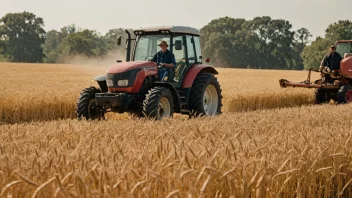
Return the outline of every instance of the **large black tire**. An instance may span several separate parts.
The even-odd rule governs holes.
[[[76,111],[78,120],[82,120],[80,119],[84,118],[87,120],[92,120],[104,118],[104,114],[98,106],[96,106],[95,101],[95,93],[101,93],[101,90],[92,86],[88,88],[87,88],[82,91],[77,103],[77,107]]]
[[[201,73],[197,75],[194,81],[190,92],[189,107],[190,113],[190,117],[212,116],[221,114],[222,102],[222,98],[220,85],[215,76],[211,73]],[[209,102],[211,104],[208,108]]]
[[[339,89],[339,90],[337,94],[337,102],[341,104],[350,103],[352,102],[352,88],[351,84],[347,84],[343,86]]]
[[[328,100],[326,96],[326,91],[318,88],[317,90],[316,88],[315,95],[315,104],[320,104],[329,102],[328,101]]]
[[[150,118],[157,120],[161,120],[168,117],[173,117],[174,107],[173,97],[171,92],[168,88],[164,87],[157,86],[149,90],[143,103],[143,113],[145,117]]]

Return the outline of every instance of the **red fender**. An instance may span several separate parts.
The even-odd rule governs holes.
[[[344,58],[340,63],[340,67],[341,73],[344,77],[349,78],[351,79],[352,77],[352,57],[346,57],[348,58]]]
[[[198,74],[198,73],[202,72],[206,72],[214,74],[218,74],[218,72],[212,67],[208,65],[204,65],[196,64],[194,65],[192,65],[190,69],[187,72],[183,80],[182,84],[182,88],[188,88],[192,87],[192,85],[195,79]]]

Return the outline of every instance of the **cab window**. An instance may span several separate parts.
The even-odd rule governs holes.
[[[201,52],[200,37],[198,36],[194,36],[193,38],[195,46],[196,55],[197,59],[197,63],[202,63],[202,56]]]
[[[192,36],[188,35],[186,37],[187,47],[188,57],[188,61],[190,65],[195,63],[196,62],[196,58],[194,46]]]
[[[178,82],[181,79],[179,78],[182,74],[182,73],[186,67],[186,46],[183,38],[185,37],[183,36],[176,36],[174,37],[173,38],[173,47],[172,49],[175,56],[176,63],[175,70],[175,75],[173,80]],[[176,50],[176,46],[175,45],[176,41],[181,42],[182,44],[182,49],[178,50]]]

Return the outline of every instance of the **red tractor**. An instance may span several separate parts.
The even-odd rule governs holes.
[[[202,56],[200,42],[200,35],[199,30],[190,27],[178,26],[173,26],[169,27],[159,27],[143,28],[134,30],[135,38],[131,39],[131,33],[126,30],[127,35],[126,42],[126,62],[119,61],[107,69],[107,74],[93,78],[99,84],[99,88],[93,87],[92,86],[83,90],[78,100],[76,112],[79,119],[105,119],[104,114],[108,112],[113,112],[122,113],[127,112],[142,117],[146,117],[158,120],[169,117],[173,117],[173,113],[187,114],[191,117],[207,115],[205,116],[211,116],[221,114],[222,98],[220,86],[215,75],[219,73],[212,67],[202,63]],[[170,44],[168,48],[175,56],[176,62],[175,70],[171,70],[168,81],[161,81],[158,77],[158,64],[150,60],[159,50],[158,43],[163,40]],[[121,35],[116,42],[121,45]],[[205,62],[209,62],[208,58]]]
[[[285,79],[280,79],[279,83],[281,87],[285,88],[290,86],[291,87],[316,88],[315,95],[315,103],[318,104],[329,102],[330,100],[334,100],[338,103],[348,103],[352,102],[352,40],[340,40],[335,42],[336,50],[343,58],[340,63],[340,70],[336,70],[330,71],[330,69],[326,67],[320,70],[316,70],[310,69],[309,71],[307,80],[302,82],[291,82]],[[311,71],[321,72],[321,78],[316,80],[313,82],[310,81]]]

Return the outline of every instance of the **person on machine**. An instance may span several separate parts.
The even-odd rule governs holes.
[[[342,56],[337,52],[336,53],[336,49],[335,45],[332,45],[330,48],[330,53],[326,54],[323,58],[320,65],[320,69],[323,69],[325,67],[329,68],[331,72],[332,71],[340,70],[340,61],[342,60]]]
[[[152,62],[156,62],[157,64],[162,66],[162,67],[158,69],[158,72],[160,81],[167,81],[169,76],[170,72],[174,71],[174,66],[175,68],[176,62],[175,57],[173,53],[167,49],[168,47],[168,45],[166,41],[161,41],[159,45],[161,49],[159,52],[157,52],[151,60]]]

